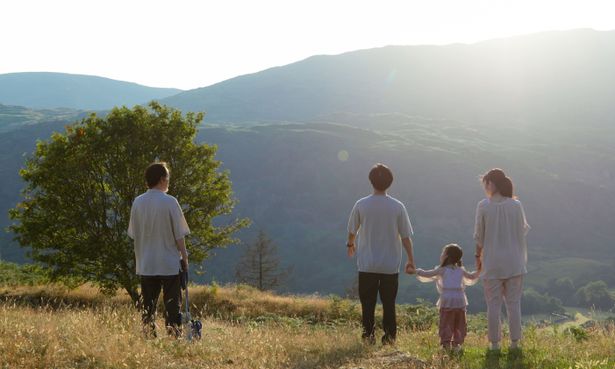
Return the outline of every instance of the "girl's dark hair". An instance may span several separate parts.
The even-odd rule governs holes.
[[[496,168],[491,170],[482,176],[483,183],[487,183],[489,182],[493,183],[497,190],[499,194],[505,197],[512,198],[514,197],[513,184],[510,178],[506,176],[504,172],[500,168]]]
[[[444,247],[445,258],[442,263],[440,267],[446,267],[444,266],[452,265],[460,267],[463,265],[462,260],[463,252],[460,246],[456,244],[449,244]]]
[[[145,172],[145,177],[147,184],[149,188],[153,188],[159,184],[162,178],[166,178],[169,174],[169,170],[165,162],[157,162],[149,165]]]

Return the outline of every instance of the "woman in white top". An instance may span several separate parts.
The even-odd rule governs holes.
[[[473,285],[478,281],[479,271],[471,273],[467,272],[462,264],[463,251],[457,244],[450,244],[445,246],[440,257],[441,265],[431,270],[416,269],[417,277],[421,282],[428,282],[435,281],[440,297],[436,304],[439,309],[440,314],[439,327],[439,333],[442,347],[446,349],[451,348],[460,349],[464,341],[467,332],[466,313],[466,309],[468,302],[465,292],[465,287],[469,285]]]
[[[488,324],[488,336],[492,349],[496,350],[500,348],[501,334],[501,326],[500,317],[502,301],[506,306],[510,332],[511,348],[517,348],[521,337],[521,302],[523,275],[527,273],[527,247],[526,236],[530,228],[527,222],[521,202],[513,196],[513,186],[512,182],[501,169],[493,169],[483,176],[482,180],[486,196],[477,206],[474,238],[476,242],[476,257],[481,273],[487,306]]]

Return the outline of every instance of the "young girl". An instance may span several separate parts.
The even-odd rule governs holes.
[[[480,270],[472,273],[467,272],[462,265],[462,258],[463,252],[460,246],[456,244],[449,244],[444,247],[440,259],[441,265],[431,270],[416,269],[417,277],[421,282],[436,281],[437,289],[440,295],[437,305],[440,311],[439,332],[442,347],[448,349],[452,347],[459,350],[464,341],[466,334],[466,307],[468,303],[466,295],[464,291],[466,286],[475,284],[478,280]]]

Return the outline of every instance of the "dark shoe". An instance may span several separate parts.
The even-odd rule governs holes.
[[[180,338],[182,332],[180,326],[168,325],[170,326],[166,326],[167,334],[168,335],[172,337],[177,339]]]
[[[396,340],[396,338],[386,334],[381,338],[382,345],[394,345]]]
[[[372,333],[372,335],[363,335],[362,338],[363,343],[370,345],[375,345],[376,341],[375,342],[375,337]]]
[[[143,334],[146,339],[153,339],[157,338],[157,333],[155,324],[144,324],[142,330]]]

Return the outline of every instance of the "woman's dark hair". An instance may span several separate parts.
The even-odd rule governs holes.
[[[152,188],[158,185],[162,178],[166,178],[169,174],[169,170],[165,162],[157,162],[149,165],[145,172],[145,177],[148,187],[148,188]]]
[[[441,268],[450,265],[454,265],[460,267],[463,265],[462,260],[463,252],[460,246],[456,244],[449,244],[444,247],[445,258],[441,264]]]
[[[376,190],[381,191],[386,191],[391,185],[393,181],[393,175],[391,170],[384,164],[379,163],[371,168],[369,175],[369,179],[372,185]]]
[[[483,183],[493,183],[495,187],[499,194],[505,197],[512,198],[514,197],[513,184],[510,178],[506,176],[504,172],[500,168],[496,168],[491,170],[482,176]]]

